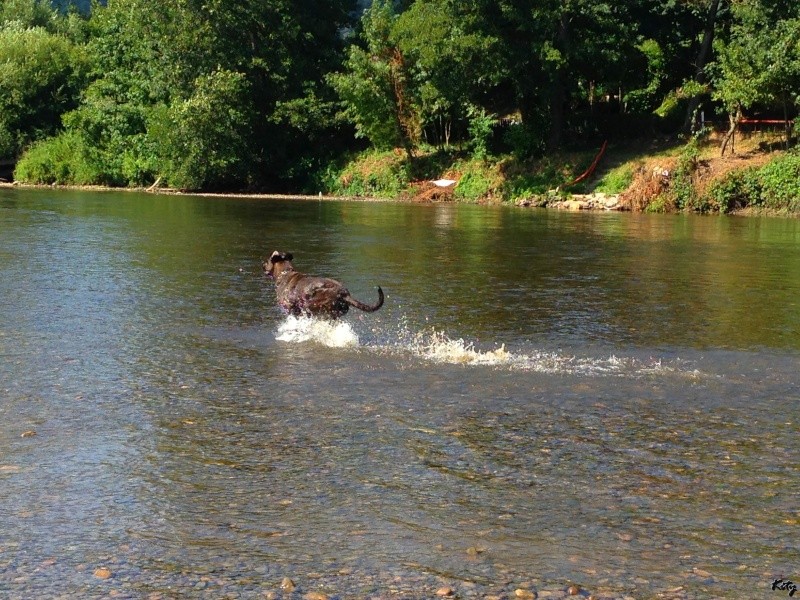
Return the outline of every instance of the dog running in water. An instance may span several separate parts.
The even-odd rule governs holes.
[[[308,275],[296,271],[292,263],[293,255],[275,250],[263,266],[265,274],[275,281],[277,300],[279,305],[291,315],[320,316],[336,319],[346,314],[351,306],[366,312],[375,312],[383,305],[384,297],[382,289],[378,286],[378,301],[373,306],[363,303],[353,298],[343,284],[333,279]]]

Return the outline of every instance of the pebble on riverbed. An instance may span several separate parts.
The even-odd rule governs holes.
[[[109,568],[105,567],[100,567],[96,569],[93,574],[96,578],[105,580],[111,578],[113,574]]]
[[[296,586],[293,580],[288,577],[284,577],[280,585],[281,590],[288,592],[292,592],[295,590]]]

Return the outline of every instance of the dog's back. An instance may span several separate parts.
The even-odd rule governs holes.
[[[337,318],[347,314],[351,305],[365,312],[374,312],[383,305],[384,297],[382,289],[378,287],[379,300],[374,306],[363,303],[353,298],[343,284],[333,279],[306,275],[295,270],[292,263],[293,254],[275,251],[263,265],[266,275],[275,280],[277,300],[281,308],[294,315],[316,315]]]

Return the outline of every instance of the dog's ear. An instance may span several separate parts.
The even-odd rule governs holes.
[[[290,253],[286,253],[275,251],[271,256],[269,260],[272,264],[275,264],[286,261],[292,261],[294,256]]]

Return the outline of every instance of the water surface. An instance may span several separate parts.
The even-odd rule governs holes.
[[[520,586],[557,595],[573,582],[599,598],[711,598],[782,597],[769,589],[774,578],[800,579],[798,410],[800,406],[800,221],[558,212],[496,207],[165,197],[140,194],[0,190],[0,596],[12,598],[237,598],[296,597],[318,590],[334,598],[431,598],[445,585],[461,597],[510,597]],[[353,311],[338,325],[286,318],[275,307],[273,288],[260,273],[260,261],[276,249],[292,251],[297,269],[338,278],[362,301],[375,302],[377,284],[387,293],[386,305],[371,316]],[[280,591],[284,576],[295,581],[295,592]]]

